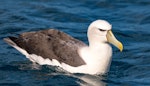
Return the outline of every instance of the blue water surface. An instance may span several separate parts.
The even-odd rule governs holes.
[[[0,86],[150,86],[150,24],[150,0],[1,0],[0,3]],[[115,35],[124,45],[124,49],[121,54],[114,46],[113,49],[113,57],[111,66],[109,71],[107,75],[102,76],[98,75],[76,74],[71,74],[65,71],[60,68],[44,65],[44,66],[37,65],[37,69],[32,63],[16,50],[8,45],[3,40],[4,37],[15,35],[25,32],[42,30],[50,28],[55,28],[65,32],[76,38],[88,43],[86,33],[88,26],[91,22],[98,19],[103,19],[109,21],[113,27],[113,31]]]

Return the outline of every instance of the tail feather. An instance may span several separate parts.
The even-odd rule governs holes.
[[[22,41],[18,39],[20,38],[14,37],[7,37],[9,38],[4,38],[4,41],[16,49],[28,58],[27,56],[29,55],[25,49],[24,50],[24,46],[21,47],[20,43],[21,44],[20,42]]]
[[[17,43],[16,45],[15,40],[19,39],[15,37],[10,37],[2,39],[7,43],[12,46],[17,46]]]

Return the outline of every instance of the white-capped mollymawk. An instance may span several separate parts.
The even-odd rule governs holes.
[[[117,40],[113,34],[111,30],[112,26],[107,21],[103,20],[96,20],[89,25],[87,33],[89,44],[90,45],[87,45],[81,41],[78,40],[70,36],[63,32],[53,29],[44,30],[32,32],[26,32],[19,35],[19,37],[12,37],[4,38],[5,41],[10,45],[15,48],[28,58],[30,60],[35,63],[37,63],[41,65],[52,65],[62,67],[63,69],[68,71],[72,73],[77,73],[96,74],[102,74],[106,73],[109,69],[110,63],[111,63],[112,49],[110,45],[107,43],[111,43],[121,50],[122,52],[123,48],[123,47],[122,43]]]

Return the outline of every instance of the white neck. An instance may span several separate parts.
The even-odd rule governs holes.
[[[105,36],[101,36],[91,35],[88,34],[89,46],[87,47],[81,48],[79,53],[80,53],[81,56],[87,64],[88,68],[88,71],[98,73],[105,73],[109,70],[110,62],[111,62],[112,50],[111,46],[104,41],[106,41],[106,37]]]

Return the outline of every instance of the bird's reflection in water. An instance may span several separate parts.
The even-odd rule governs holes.
[[[106,86],[106,83],[103,81],[104,80],[104,76],[99,76],[99,75],[86,75],[86,74],[76,74],[73,76],[76,77],[83,81],[83,83],[82,82],[78,82],[81,86]],[[86,82],[84,83],[84,82]],[[85,83],[87,83],[85,84]]]

